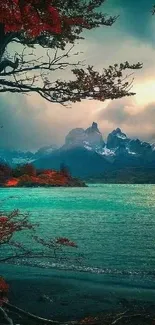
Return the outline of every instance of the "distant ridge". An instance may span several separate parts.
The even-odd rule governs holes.
[[[138,139],[131,139],[119,128],[117,128],[108,134],[107,141],[104,140],[102,135],[96,122],[93,122],[91,126],[86,129],[80,128],[72,129],[66,136],[63,147],[58,148],[53,145],[39,149],[36,153],[15,151],[4,149],[0,149],[0,160],[14,166],[18,164],[29,163],[33,163],[38,168],[54,168],[59,169],[62,163],[66,164],[69,168],[72,174],[72,175],[84,178],[97,177],[106,173],[110,173],[115,170],[130,168],[142,168],[146,171],[155,168],[155,145]]]

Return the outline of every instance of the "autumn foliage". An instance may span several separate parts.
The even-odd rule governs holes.
[[[51,32],[60,33],[61,31],[61,22],[59,14],[57,9],[50,5],[49,1],[45,1],[45,5],[42,12],[39,11],[39,1],[35,0],[19,1],[21,0],[9,0],[3,1],[0,2],[1,13],[0,11],[0,22],[4,24],[5,28],[5,32],[13,32],[26,31],[30,36],[35,37],[39,35],[43,31],[47,31]]]
[[[10,167],[6,165],[1,164],[0,167],[0,185],[4,187],[19,187],[28,186],[28,187],[43,186],[85,186],[84,182],[72,177],[70,174],[69,170],[64,166],[63,165],[59,171],[51,169],[45,170],[38,170],[31,164],[27,164],[20,166],[18,166],[13,169]]]
[[[4,302],[8,302],[8,298],[7,297],[9,289],[9,286],[5,280],[1,275],[0,278],[0,306],[2,306]]]
[[[56,239],[56,244],[59,244],[64,246],[77,247],[77,246],[72,240],[71,242],[68,238],[62,237],[60,237]]]
[[[46,249],[47,251],[48,260],[51,252],[51,258],[53,249],[54,251],[54,255],[56,259],[56,250],[60,248],[60,246],[64,246],[77,248],[76,243],[65,237],[61,237],[53,239],[46,240],[36,235],[32,235],[35,233],[36,225],[30,222],[27,215],[22,215],[17,209],[11,213],[6,215],[1,213],[0,216],[0,249],[4,245],[8,245],[8,251],[10,247],[14,247],[16,253],[11,254],[13,255],[3,256],[3,248],[2,251],[2,255],[0,255],[0,262],[2,263],[6,261],[19,259],[23,257],[28,258],[37,258],[35,257],[41,258],[45,257]],[[40,245],[43,249],[37,256],[35,251],[28,249],[24,245],[24,243],[20,241],[16,241],[14,237],[15,237],[18,232],[27,231],[31,231],[32,229],[33,233],[31,235],[33,240]],[[8,302],[8,297],[9,285],[1,275],[0,278],[0,308],[3,304]]]
[[[27,35],[31,37],[35,37],[39,36],[43,32],[47,32],[51,33],[60,34],[62,31],[63,24],[65,23],[69,25],[84,24],[84,20],[81,18],[75,17],[77,18],[69,18],[61,15],[56,7],[52,5],[52,1],[46,0],[43,1],[39,0],[5,0],[7,1],[0,0],[0,22],[4,25],[5,33],[12,32],[19,32],[23,31],[27,33]]]
[[[97,27],[110,26],[116,21],[117,17],[106,16],[99,8],[106,0],[46,0],[0,0],[0,93],[36,93],[45,99],[53,103],[59,103],[65,105],[65,103],[80,101],[84,99],[91,99],[103,101],[110,98],[111,99],[134,95],[135,93],[130,91],[132,87],[132,80],[127,81],[128,75],[124,76],[124,70],[129,69],[141,69],[142,63],[130,64],[127,62],[110,66],[101,73],[99,73],[89,66],[85,69],[81,68],[83,65],[83,61],[75,61],[71,60],[71,56],[79,54],[81,52],[71,53],[74,44],[81,39],[84,39],[82,33],[85,29],[90,30]],[[69,67],[72,78],[68,81],[68,71],[65,80],[54,78],[52,72],[66,70],[67,72]],[[20,51],[10,52],[10,45],[18,43]],[[39,47],[43,55],[39,56]],[[72,45],[70,49],[67,49],[69,43]]]
[[[15,210],[7,216],[0,214],[0,245],[5,244],[3,243],[8,243],[14,234],[17,232],[25,230],[33,229],[33,228],[32,224],[28,221],[26,217],[20,214],[18,210]]]

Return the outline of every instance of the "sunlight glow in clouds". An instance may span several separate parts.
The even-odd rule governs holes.
[[[120,127],[128,136],[145,140],[155,142],[154,122],[155,116],[155,16],[152,16],[150,11],[155,0],[112,0],[107,0],[103,10],[112,15],[121,15],[116,23],[110,28],[97,28],[94,30],[85,32],[85,39],[78,41],[73,50],[73,54],[79,52],[78,59],[87,65],[93,65],[95,70],[100,73],[110,65],[127,61],[132,64],[139,62],[143,63],[142,69],[133,71],[126,71],[130,76],[128,81],[130,82],[134,76],[132,91],[137,95],[115,100],[107,100],[103,102],[92,100],[82,100],[82,102],[72,103],[70,108],[66,108],[58,104],[54,104],[46,101],[37,94],[32,94],[28,96],[12,94],[1,96],[0,107],[1,124],[5,126],[1,130],[1,146],[5,146],[25,150],[35,150],[42,146],[54,144],[63,145],[66,134],[73,128],[81,127],[85,129],[91,125],[93,121],[97,122],[104,137],[115,128]],[[57,71],[56,75],[52,73],[50,77],[52,81],[58,78],[63,80],[72,78],[72,74],[69,69]],[[38,57],[43,55],[42,49],[37,48]],[[77,58],[71,55],[70,63],[75,63]],[[19,48],[16,44],[16,52]],[[66,48],[69,49],[70,45]]]
[[[138,105],[144,105],[144,106],[152,102],[155,102],[155,81],[153,78],[152,80],[144,81],[141,83],[135,85],[134,89],[136,93],[136,97],[135,98]]]

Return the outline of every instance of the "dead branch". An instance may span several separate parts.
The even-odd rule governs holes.
[[[0,306],[0,313],[2,316],[6,321],[8,325],[13,325],[13,322],[11,318],[9,318],[9,317],[4,309]],[[0,324],[2,325],[2,323]]]
[[[17,314],[22,315],[30,319],[38,321],[36,322],[39,323],[46,325],[44,324],[51,324],[55,325],[53,324],[64,325],[74,325],[78,324],[78,321],[59,322],[57,321],[51,320],[44,318],[38,316],[30,313],[9,303],[4,302],[4,306],[8,308],[7,309],[11,311],[15,311]],[[13,323],[11,324],[10,322],[10,325],[13,325]]]

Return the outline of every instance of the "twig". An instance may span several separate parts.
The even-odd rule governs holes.
[[[121,315],[121,316],[115,319],[111,324],[111,325],[115,325],[116,324],[121,320],[127,318],[140,317],[144,316],[142,317],[147,318],[149,317],[149,315],[135,314],[129,315],[131,314],[127,315],[126,316],[127,311],[125,312],[119,315]]]
[[[33,319],[37,321],[37,323],[49,324],[53,324],[54,325],[54,324],[67,325],[74,325],[78,324],[78,321],[61,322],[48,319],[40,317],[36,315],[30,313],[9,303],[5,302],[4,301],[4,305],[9,309],[15,311],[19,314],[23,315],[29,318]],[[9,323],[9,325],[13,325],[13,323]]]
[[[4,318],[7,322],[7,324],[12,325],[13,325],[13,322],[11,318],[10,319],[6,312],[2,307],[0,307],[0,311]],[[0,324],[2,325],[2,323]],[[5,323],[5,325],[6,325],[6,324]]]

